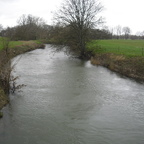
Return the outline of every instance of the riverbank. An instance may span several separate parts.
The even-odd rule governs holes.
[[[128,77],[131,78],[136,79],[134,80],[144,81],[144,57],[127,57],[123,55],[109,54],[95,54],[95,56],[91,57],[91,63],[94,65],[98,65],[106,67],[112,71],[113,71]]]
[[[100,65],[106,67],[111,70],[121,74],[123,75],[137,80],[144,81],[144,40],[102,40],[98,41],[94,40],[90,42],[89,42],[87,46],[88,50],[92,52],[94,56],[91,57],[91,63],[95,65]]]
[[[36,41],[26,41],[28,42],[24,42],[22,45],[18,45],[12,48],[9,48],[8,51],[9,55],[11,59],[20,54],[30,51],[40,48],[44,48],[44,45],[43,44]],[[8,97],[4,89],[3,83],[2,80],[3,82],[4,73],[1,71],[0,72],[0,111],[9,101]],[[5,56],[5,52],[4,50],[0,50],[0,69],[2,70],[5,67],[5,63],[7,62],[8,62],[8,60]],[[5,62],[4,64],[3,62],[4,62]]]

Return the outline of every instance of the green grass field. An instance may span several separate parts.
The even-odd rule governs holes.
[[[9,48],[14,48],[15,46],[19,46],[25,44],[31,44],[35,43],[38,44],[42,44],[42,42],[38,40],[33,40],[29,41],[10,41],[9,44]],[[3,41],[4,41],[2,37],[0,37],[0,50],[3,49],[4,46]]]
[[[94,40],[90,42],[87,45],[87,49],[93,51],[95,53],[107,53],[122,54],[126,56],[132,57],[139,56],[144,56],[144,40],[100,40],[96,41],[98,40]],[[9,46],[11,48],[15,47],[16,46],[21,45],[25,43],[24,41],[10,41]],[[0,38],[0,51],[3,47],[3,41],[1,37]],[[34,41],[32,42],[41,43],[38,41]],[[33,41],[28,41],[31,42]]]
[[[22,45],[24,43],[21,41],[10,41],[9,46],[11,48],[16,47],[14,46]],[[0,37],[0,51],[3,47],[3,38]]]
[[[87,44],[87,48],[90,50],[91,50],[95,53],[107,53],[122,54],[126,56],[132,57],[135,56],[144,56],[144,40],[100,40],[98,41],[94,40],[92,41]]]

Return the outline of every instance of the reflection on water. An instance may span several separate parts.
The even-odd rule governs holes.
[[[0,144],[76,144],[144,144],[144,85],[140,84],[128,79],[122,78],[106,69],[101,67],[92,66],[89,61],[83,61],[70,58],[62,52],[53,54],[49,44],[45,50],[37,50],[24,54],[15,67],[14,75],[19,75],[20,79],[16,83],[28,85],[22,89],[23,92],[10,95],[11,103],[3,109],[4,114],[4,118],[0,120]],[[16,61],[17,57],[14,61]]]

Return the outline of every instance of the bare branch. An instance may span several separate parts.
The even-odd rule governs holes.
[[[67,29],[69,26],[69,30],[71,37],[69,40],[71,39],[71,45],[75,43],[75,47],[76,45],[78,49],[78,51],[81,51],[81,55],[84,55],[85,51],[85,45],[88,38],[88,36],[89,30],[98,25],[102,22],[102,17],[99,17],[98,15],[103,9],[103,7],[100,2],[99,2],[95,0],[65,0],[61,8],[55,15],[55,20],[63,26],[65,26]]]

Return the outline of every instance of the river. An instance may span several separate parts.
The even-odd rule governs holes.
[[[10,94],[10,104],[3,109],[4,117],[0,121],[0,144],[144,144],[144,84],[139,83],[127,78],[121,76],[102,67],[91,65],[89,61],[83,61],[69,57],[62,52],[54,53],[48,44],[44,50],[40,49],[32,51],[17,57],[12,61],[17,63],[13,72],[14,76],[20,76],[16,84],[23,84],[27,85],[21,89],[23,91]]]

